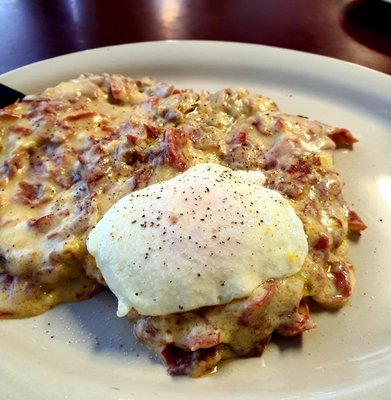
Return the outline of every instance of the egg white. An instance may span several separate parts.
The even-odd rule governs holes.
[[[286,277],[300,271],[308,251],[307,239],[301,221],[288,201],[279,192],[263,187],[265,176],[259,171],[235,171],[217,164],[207,163],[197,165],[168,181],[150,186],[122,198],[107,212],[89,235],[87,243],[88,251],[94,256],[106,282],[118,299],[118,316],[124,316],[133,308],[143,315],[162,315],[196,309],[205,306],[225,304],[235,299],[247,296],[263,282],[269,279]]]

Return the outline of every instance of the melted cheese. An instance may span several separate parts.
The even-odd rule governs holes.
[[[303,223],[309,244],[309,255],[303,269],[307,293],[325,304],[334,302],[335,286],[326,273],[329,262],[343,262],[346,254],[347,208],[342,201],[338,181],[330,170],[332,166],[331,153],[335,146],[328,136],[334,128],[314,121],[281,113],[273,101],[265,97],[253,95],[243,88],[236,91],[225,89],[213,94],[206,91],[178,90],[171,85],[145,78],[137,80],[117,75],[95,75],[89,74],[46,90],[0,111],[0,314],[17,316],[33,315],[59,303],[89,297],[103,280],[93,258],[86,252],[85,243],[88,232],[116,201],[134,191],[149,185],[166,181],[196,164],[210,162],[224,165],[236,170],[262,170],[267,176],[266,185],[293,199],[291,203]],[[317,251],[320,232],[331,247],[325,251]]]

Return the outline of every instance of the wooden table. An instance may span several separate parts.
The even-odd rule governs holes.
[[[133,42],[174,39],[193,39],[233,41],[255,43],[299,50],[333,57],[352,62],[391,74],[391,5],[378,0],[362,1],[332,0],[51,0],[0,0],[0,30],[1,44],[0,73],[40,60],[59,55],[91,48]]]

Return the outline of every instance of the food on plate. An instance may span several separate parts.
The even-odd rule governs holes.
[[[263,282],[293,275],[300,271],[308,251],[307,239],[301,221],[290,204],[279,192],[265,188],[263,184],[265,177],[261,171],[235,171],[217,164],[209,163],[197,165],[165,182],[152,185],[123,197],[108,211],[89,234],[87,248],[94,257],[105,281],[118,298],[118,316],[125,316],[133,309],[143,315],[164,315],[193,310],[206,306],[226,304],[233,300],[247,297]]]
[[[349,299],[354,285],[353,268],[347,257],[348,234],[366,229],[358,214],[348,207],[342,196],[342,183],[333,166],[332,154],[336,146],[351,147],[356,140],[348,130],[329,126],[307,118],[282,113],[270,98],[250,94],[246,89],[227,89],[214,93],[182,89],[147,78],[137,80],[119,75],[86,74],[9,106],[0,111],[0,315],[4,317],[22,317],[39,314],[59,303],[86,299],[107,284],[118,298],[118,314],[133,320],[136,337],[153,351],[161,355],[170,373],[198,376],[214,368],[223,359],[260,355],[273,333],[285,336],[296,335],[314,327],[307,304],[310,299],[327,307],[340,307]]]

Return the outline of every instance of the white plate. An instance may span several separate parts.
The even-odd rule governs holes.
[[[350,306],[338,312],[317,312],[312,315],[318,324],[317,329],[305,333],[301,339],[271,344],[262,357],[231,362],[220,368],[218,373],[199,379],[169,377],[161,364],[133,340],[131,327],[123,320],[115,318],[115,301],[109,293],[103,293],[90,301],[62,306],[41,316],[23,320],[0,321],[0,383],[1,399],[95,399],[193,399],[205,396],[215,399],[361,399],[391,399],[391,279],[390,250],[391,236],[391,77],[354,65],[323,57],[292,51],[254,45],[213,42],[152,42],[97,49],[60,57],[31,65],[0,76],[0,81],[26,93],[31,93],[87,71],[124,73],[136,77],[147,75],[185,87],[214,90],[226,87],[236,88],[242,86],[274,98],[284,111],[308,116],[334,125],[350,128],[360,141],[353,152],[343,150],[337,152],[337,166],[346,183],[345,196],[367,223],[368,229],[359,241],[351,246],[351,258],[356,266],[357,286]]]

